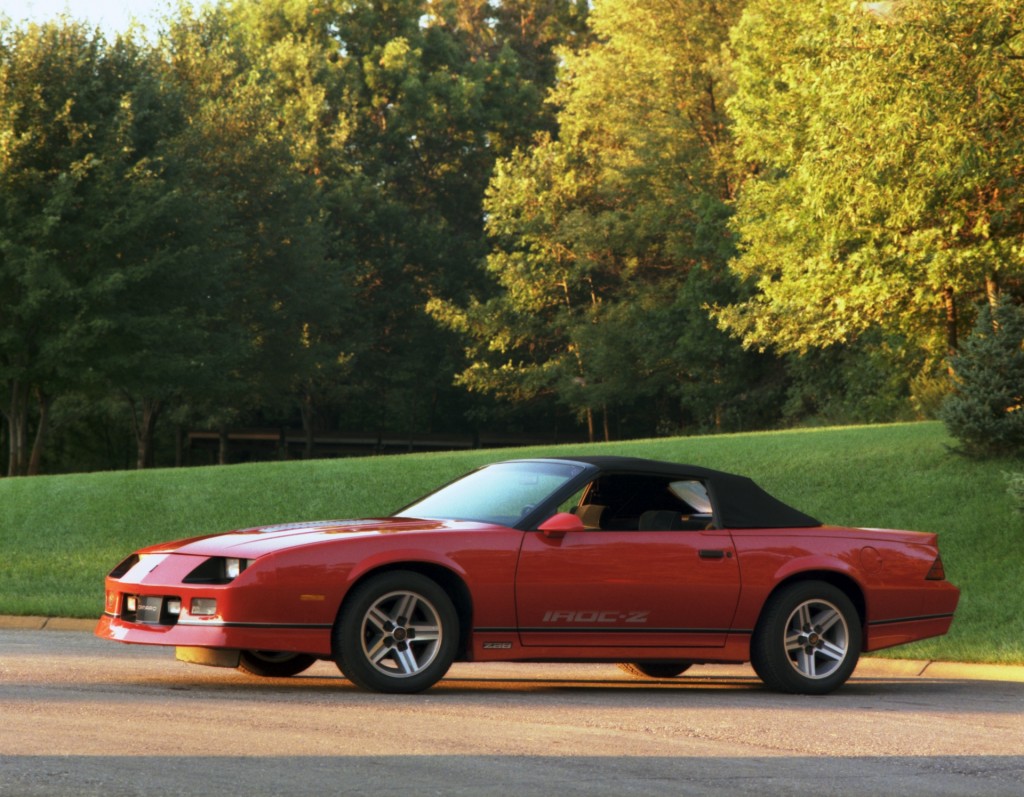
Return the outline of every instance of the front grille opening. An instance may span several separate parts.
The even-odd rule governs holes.
[[[174,596],[122,595],[121,618],[126,621],[139,624],[171,626],[177,623],[181,610],[181,598]]]

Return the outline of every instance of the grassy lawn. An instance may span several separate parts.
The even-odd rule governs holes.
[[[580,446],[245,465],[141,472],[118,472],[0,480],[0,614],[92,617],[101,614],[104,573],[133,550],[145,544],[234,528],[289,521],[386,515],[477,464],[532,454],[569,455]],[[885,655],[965,661],[1024,664],[1024,518],[1014,512],[1002,472],[1024,469],[1024,461],[972,462],[949,452],[952,443],[940,424],[925,423],[622,442],[584,447],[588,453],[616,453],[698,464],[749,475],[771,493],[828,523],[937,531],[948,577],[963,590],[954,629],[945,637],[895,649]]]

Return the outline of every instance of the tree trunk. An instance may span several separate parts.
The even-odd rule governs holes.
[[[30,457],[26,471],[27,475],[38,475],[41,465],[49,423],[50,414],[51,398],[40,389],[37,389],[37,397],[39,408],[39,420]]]
[[[27,426],[28,396],[28,388],[21,384],[17,379],[12,382],[9,407],[7,415],[9,442],[7,475],[12,476],[25,475],[26,470]]]
[[[999,321],[997,312],[1000,296],[1000,289],[996,277],[992,274],[988,274],[985,279],[986,285],[986,297],[991,311],[991,315],[993,331],[998,333],[999,329]]]
[[[143,399],[141,418],[136,421],[137,457],[137,469],[145,469],[152,466],[154,462],[154,455],[153,440],[156,423],[162,404],[159,399]]]
[[[218,465],[224,465],[228,464],[229,456],[229,438],[228,431],[226,426],[221,426],[218,431]]]
[[[300,413],[303,426],[304,438],[304,446],[303,459],[308,460],[313,458],[314,446],[314,410],[312,397],[307,393],[303,398],[300,408]]]
[[[958,340],[957,325],[958,317],[954,292],[952,287],[947,287],[943,293],[943,298],[945,309],[945,325],[947,346],[948,354],[951,356],[956,354],[958,349]]]
[[[994,311],[997,307],[999,302],[1000,288],[995,274],[988,274],[985,279],[986,285],[986,295],[988,303]]]
[[[184,463],[184,448],[185,432],[183,427],[179,424],[175,427],[175,468],[181,468]]]

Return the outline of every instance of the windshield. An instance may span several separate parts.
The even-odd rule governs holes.
[[[469,520],[513,526],[584,469],[581,465],[559,462],[534,462],[524,461],[499,463],[477,470],[446,486],[398,512],[396,516],[432,519],[446,519]]]

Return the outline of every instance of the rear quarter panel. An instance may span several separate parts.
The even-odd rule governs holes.
[[[938,615],[953,614],[959,592],[946,581],[927,581],[926,577],[937,555],[936,535],[927,533],[826,527],[803,529],[745,529],[732,531],[740,567],[742,587],[735,625],[736,629],[753,629],[764,603],[777,586],[789,580],[821,574],[838,575],[860,594],[854,596],[854,603],[864,610],[865,649],[870,650],[910,641],[904,626]]]

